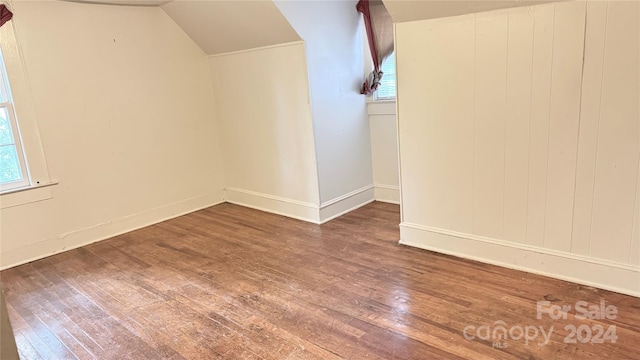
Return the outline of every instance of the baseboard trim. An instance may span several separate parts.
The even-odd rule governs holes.
[[[319,206],[314,204],[286,198],[233,187],[226,188],[226,201],[230,203],[272,213],[292,218],[317,224],[322,224],[374,201],[374,189],[373,185],[369,185],[323,203]]]
[[[222,190],[212,194],[204,194],[120,218],[103,222],[92,226],[62,234],[54,238],[44,240],[18,248],[0,252],[0,270],[5,269],[38,260],[49,256],[113,237],[177,217],[225,202]]]
[[[349,212],[375,201],[374,192],[374,185],[368,185],[364,187],[353,191],[321,204],[319,213],[320,223],[325,223]]]
[[[230,203],[272,213],[312,223],[319,224],[320,222],[318,205],[291,199],[281,197],[252,191],[248,190],[230,187],[225,189],[226,195],[226,201]]]
[[[375,200],[377,201],[395,204],[400,204],[400,191],[399,186],[388,185],[380,184],[375,184],[374,187]]]
[[[600,259],[511,242],[404,222],[400,226],[401,244],[450,255],[514,269],[534,273],[629,295],[640,297],[640,267],[612,262]]]

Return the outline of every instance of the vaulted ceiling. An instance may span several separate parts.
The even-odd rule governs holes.
[[[395,22],[401,22],[430,19],[447,17],[500,9],[536,5],[562,0],[383,0],[386,7]]]
[[[121,5],[144,6],[158,6],[173,0],[63,0],[63,1],[83,3],[96,4]]]
[[[206,53],[211,55],[248,49],[300,40],[300,37],[276,6],[272,0],[62,0],[86,3],[99,4],[149,6],[160,6],[202,49]],[[522,6],[527,6],[561,0],[382,0],[395,22],[400,22],[447,17],[485,11]],[[289,0],[293,1],[335,1],[333,0]]]
[[[301,40],[299,36],[286,19],[271,0],[254,1],[238,0],[175,0],[160,6],[207,54],[217,54]]]

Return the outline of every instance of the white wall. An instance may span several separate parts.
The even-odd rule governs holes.
[[[51,177],[60,181],[52,188],[53,199],[1,209],[0,260],[3,268],[108,237],[222,201],[224,182],[208,64],[203,53],[160,8],[148,8],[90,5],[53,1],[13,2],[15,18],[5,26],[15,25],[19,43],[22,48],[43,145]]]
[[[370,128],[372,159],[372,163],[375,197],[376,201],[388,202],[398,204],[400,203],[399,180],[398,153],[398,138],[396,112],[396,106],[395,101],[373,102],[368,102],[368,108]]]
[[[363,33],[359,15],[355,9],[355,1],[275,1],[276,5],[305,42],[311,101],[319,178],[321,209],[321,217],[326,219],[373,200],[373,184],[371,164],[371,151],[369,126],[366,109],[365,97],[359,94],[359,88],[363,80]]]
[[[640,295],[639,182],[640,134],[639,47],[638,2],[570,2],[435,20],[396,24],[399,89],[399,122],[403,219],[401,238],[403,243],[460,256],[541,273],[636,295]]]
[[[225,157],[227,200],[236,203],[314,222],[319,222],[319,198],[311,112],[309,104],[307,73],[304,44],[299,42],[283,45],[209,57],[221,128],[221,136]]]

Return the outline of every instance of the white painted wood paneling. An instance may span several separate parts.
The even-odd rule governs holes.
[[[407,227],[450,234],[462,239],[477,239],[493,244],[491,248],[471,241],[456,243],[439,242],[419,231],[408,231],[401,242],[433,249],[441,245],[444,252],[525,267],[535,271],[554,269],[558,276],[577,276],[574,280],[633,293],[640,291],[640,234],[639,166],[640,148],[640,4],[636,2],[568,2],[447,19],[396,24],[398,52],[398,102],[403,223]],[[595,263],[611,268],[611,275],[623,268],[625,281],[607,284],[605,278],[592,272]],[[550,268],[533,260],[537,251],[581,261],[558,261]],[[527,250],[523,252],[497,250],[493,245]],[[473,188],[471,205],[460,198],[469,194],[469,187]],[[471,162],[466,156],[469,146],[466,141],[472,141]],[[526,258],[509,260],[508,254],[520,254]],[[472,167],[471,186],[465,176],[470,176],[466,166]],[[570,263],[583,269],[562,269]]]
[[[548,158],[544,245],[546,247],[562,251],[570,251],[576,161],[579,122],[585,11],[585,2],[568,2],[554,5],[555,9],[554,24],[554,37],[552,55],[552,66],[550,100]]]
[[[499,14],[487,13],[475,17],[475,41],[474,94],[475,92],[473,126],[473,181],[474,185],[473,212],[473,233],[488,237],[503,238],[504,184],[506,108],[508,13]]]
[[[475,21],[471,15],[458,20],[454,19],[439,20],[432,23],[401,23],[396,25],[399,36],[396,43],[399,73],[406,74],[398,80],[400,87],[404,90],[398,99],[401,116],[408,121],[401,121],[399,127],[399,139],[401,159],[404,153],[403,165],[407,165],[407,174],[401,175],[403,207],[407,221],[419,223],[427,222],[435,226],[467,232],[472,231],[473,181],[473,108],[474,88],[473,84],[474,74],[474,37]]]
[[[398,169],[397,124],[395,114],[391,115],[369,115],[372,157],[373,179],[376,187],[388,190],[395,190],[396,195],[398,193],[399,181]],[[399,198],[396,196],[390,199],[387,197],[379,199],[376,195],[376,200],[399,202]]]
[[[544,242],[545,214],[546,210],[546,187],[548,156],[549,124],[549,105],[550,101],[549,92],[551,85],[552,53],[554,30],[554,6],[539,6],[534,8],[534,34],[533,55],[531,75],[532,79],[531,106],[531,118],[529,148],[529,157],[528,170],[529,174],[528,195],[528,213],[526,243],[531,245],[542,246]]]
[[[399,177],[398,154],[398,137],[396,111],[396,101],[375,101],[367,103],[367,107],[369,116],[370,128],[372,164],[374,187],[374,196],[376,201],[388,202],[396,204],[400,204]]]
[[[639,18],[640,2],[614,2],[609,3],[607,18],[601,101],[596,167],[596,175],[594,187],[593,210],[589,255],[619,262],[628,262],[632,230],[640,144],[640,80],[640,37]]]
[[[508,13],[507,68],[507,82],[506,86],[507,108],[505,131],[505,148],[504,197],[503,238],[523,244],[526,240],[528,187],[529,132],[531,124],[531,101],[533,48],[534,12],[527,8],[514,10]]]
[[[587,255],[589,251],[589,245],[591,233],[591,221],[593,206],[593,196],[599,123],[600,119],[601,87],[605,44],[606,22],[608,2],[588,2],[587,7],[586,32],[585,39],[585,54],[582,89],[581,113],[576,171],[576,181],[571,252],[579,254]]]

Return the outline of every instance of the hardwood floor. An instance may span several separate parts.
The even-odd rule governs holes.
[[[229,204],[223,204],[35,262],[0,272],[10,316],[22,359],[482,359],[640,359],[640,299],[539,276],[398,245],[399,208],[393,204],[374,203],[323,225],[315,225]],[[601,300],[617,308],[616,319],[578,320],[574,306],[579,301],[599,305]],[[571,305],[565,319],[553,320],[546,312],[537,320],[537,301],[549,301],[549,305]],[[597,339],[598,329],[615,329],[616,342],[606,335],[604,343],[564,343],[566,336],[571,334],[571,325],[580,329],[572,339],[587,340]],[[493,335],[500,324],[512,331],[497,344]],[[524,330],[533,338],[534,326],[539,336],[531,341],[519,337]],[[544,346],[541,331],[551,335]]]

